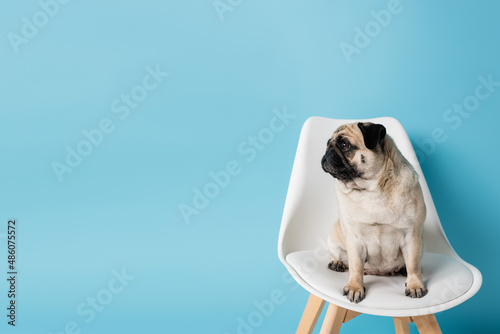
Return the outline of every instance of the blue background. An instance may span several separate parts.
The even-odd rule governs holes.
[[[472,300],[436,316],[444,333],[490,332],[497,329],[498,232],[499,171],[498,132],[500,105],[500,86],[454,129],[444,118],[446,110],[475,92],[480,75],[500,82],[500,4],[492,1],[400,1],[400,12],[348,61],[341,50],[341,43],[354,44],[355,30],[374,20],[372,12],[387,9],[389,1],[231,1],[230,9],[219,16],[212,1],[72,1],[57,10],[42,27],[15,50],[8,34],[21,35],[24,23],[43,9],[36,0],[3,4],[0,13],[0,148],[2,158],[0,192],[0,257],[7,272],[6,225],[8,218],[18,218],[18,268],[17,329],[6,325],[7,283],[0,283],[1,331],[23,333],[61,333],[68,322],[74,321],[83,333],[140,333],[149,330],[160,333],[238,333],[239,318],[247,320],[273,292],[282,294],[280,302],[247,333],[293,333],[309,295],[290,280],[276,255],[279,226],[297,142],[303,122],[310,116],[345,118],[395,117],[404,125],[417,151],[437,127],[444,132],[446,141],[429,146],[421,164],[446,233],[458,254],[483,272],[483,287]],[[81,131],[94,129],[106,118],[112,121],[114,132],[104,135],[101,143],[59,182],[51,164],[66,162],[66,145],[74,149],[85,138]],[[220,172],[234,159],[241,169],[198,213],[185,220],[178,209],[181,204],[191,205],[196,191],[212,181],[209,172]],[[148,67],[170,73],[123,121],[113,110],[112,103],[144,81]],[[269,126],[275,110],[284,109],[295,116],[251,160],[237,148]],[[133,277],[92,320],[77,314],[77,307],[89,298],[104,297],[115,269]],[[343,326],[342,333],[385,333],[394,330],[391,318],[364,315]]]

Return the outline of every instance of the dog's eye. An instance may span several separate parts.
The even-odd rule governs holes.
[[[349,150],[351,146],[349,142],[344,140],[340,144],[340,149],[344,152],[348,151]]]

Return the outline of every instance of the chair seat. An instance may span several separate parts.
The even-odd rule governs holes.
[[[286,262],[293,267],[299,276],[297,281],[310,292],[324,299],[337,305],[357,312],[377,315],[396,316],[415,316],[439,312],[454,306],[455,304],[449,302],[465,294],[473,284],[473,274],[470,269],[459,260],[446,255],[435,253],[424,253],[422,259],[422,278],[429,291],[427,295],[422,298],[411,298],[404,295],[406,276],[382,276],[364,275],[364,282],[367,292],[365,299],[358,304],[350,303],[342,293],[343,288],[348,282],[348,272],[336,272],[328,269],[328,261],[318,261],[313,250],[289,253],[286,257]]]

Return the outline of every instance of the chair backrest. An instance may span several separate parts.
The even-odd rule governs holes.
[[[385,125],[388,134],[393,138],[400,151],[413,166],[418,174],[427,209],[427,215],[424,227],[424,251],[449,255],[459,258],[449,243],[443,230],[429,190],[417,158],[407,134],[403,127],[396,119],[388,117],[360,120],[346,120],[312,117],[305,122],[301,132],[288,190],[281,226],[278,247],[279,256],[283,264],[287,254],[292,252],[313,249],[326,240],[328,234],[335,220],[338,216],[338,208],[335,191],[334,179],[322,170],[320,162],[325,152],[327,139],[330,138],[336,128],[343,124],[355,122],[371,122]]]

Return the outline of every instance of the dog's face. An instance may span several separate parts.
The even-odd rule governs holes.
[[[326,151],[321,162],[324,171],[330,174],[335,178],[345,183],[354,182],[359,178],[368,180],[375,176],[378,171],[383,167],[384,161],[384,154],[381,147],[387,131],[383,125],[370,123],[353,123],[340,126],[328,141]]]

